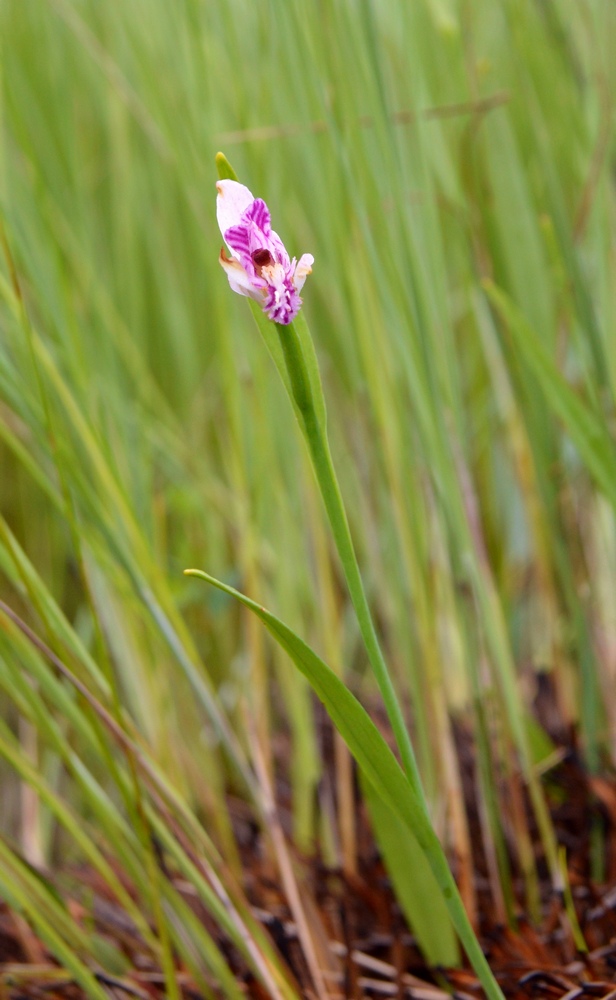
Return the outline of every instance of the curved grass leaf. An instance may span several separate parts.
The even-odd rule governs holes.
[[[304,641],[270,612],[249,598],[203,571],[190,569],[184,573],[202,579],[238,600],[256,614],[311,684],[375,792],[416,841],[431,869],[443,898],[451,921],[488,997],[502,1000],[502,994],[493,976],[473,931],[440,843],[432,828],[427,814],[393,754],[366,711],[344,684]]]
[[[237,599],[256,614],[311,684],[366,776],[393,810],[413,829],[417,818],[423,811],[414,796],[399,764],[364,708],[332,670],[290,629],[266,609],[231,587],[200,570],[185,570],[186,575],[196,576]],[[417,824],[426,827],[426,834],[417,836],[424,847],[433,835],[426,819]]]

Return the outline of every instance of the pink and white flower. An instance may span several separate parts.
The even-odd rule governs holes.
[[[259,302],[270,320],[285,325],[293,320],[301,308],[302,300],[299,295],[307,276],[311,273],[314,257],[305,253],[299,261],[291,260],[278,234],[272,230],[269,208],[261,198],[255,199],[247,187],[233,180],[225,179],[217,182],[217,219],[223,238],[231,253],[229,258],[222,248],[219,261],[226,272],[231,288],[239,294],[250,297]]]

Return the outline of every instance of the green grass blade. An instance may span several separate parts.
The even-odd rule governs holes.
[[[616,449],[606,425],[576,394],[560,372],[534,329],[529,325],[524,316],[505,293],[492,284],[486,282],[484,286],[489,297],[506,323],[526,364],[539,384],[549,406],[565,426],[589,471],[609,499],[616,507]]]
[[[363,779],[361,783],[363,797],[367,805],[373,829],[399,904],[416,939],[428,962],[435,967],[454,967],[459,965],[460,957],[457,941],[444,899],[423,852],[408,829],[398,816],[383,800],[372,782]]]
[[[287,652],[297,667],[307,678],[366,776],[384,802],[408,829],[423,851],[443,895],[451,921],[470,960],[488,996],[502,1000],[502,994],[492,974],[470,924],[442,848],[426,814],[425,809],[386,743],[362,706],[344,684],[308,646],[283,623],[264,608],[232,588],[199,570],[186,570],[187,575],[196,576],[234,597],[255,613],[278,642]]]

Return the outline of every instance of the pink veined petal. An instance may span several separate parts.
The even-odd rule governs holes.
[[[301,291],[307,276],[311,273],[314,260],[313,254],[303,254],[297,264],[293,277],[293,283],[297,291]]]
[[[265,240],[252,223],[235,226],[225,232],[224,238],[233,256],[241,265],[247,274],[252,284],[258,287],[265,287],[267,283],[264,278],[259,276],[253,257],[255,250],[262,249]]]
[[[226,230],[223,234],[224,239],[230,249],[236,258],[240,259],[245,266],[246,262],[244,258],[250,259],[252,244],[250,228],[243,224],[239,224]]]
[[[256,198],[246,210],[242,220],[243,223],[252,222],[263,234],[267,239],[271,232],[271,218],[269,210],[263,199]]]
[[[227,275],[231,289],[238,294],[252,298],[258,301],[262,301],[263,297],[263,290],[255,286],[239,261],[234,258],[226,258],[224,250],[221,250],[219,261]]]
[[[232,227],[241,224],[242,217],[254,200],[253,196],[247,187],[235,181],[225,179],[217,182],[217,219],[223,238],[226,231]]]
[[[268,239],[268,247],[277,261],[282,264],[286,269],[290,269],[290,259],[287,251],[281,239],[275,231],[271,230]]]
[[[287,269],[290,265],[289,256],[281,239],[277,233],[271,229],[271,215],[265,202],[261,198],[256,198],[246,211],[242,220],[242,225],[246,224],[250,232],[250,251],[252,252],[263,247],[269,250],[276,261],[283,264]]]

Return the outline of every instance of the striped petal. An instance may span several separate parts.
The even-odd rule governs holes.
[[[271,233],[271,218],[269,210],[265,202],[261,198],[256,198],[246,210],[242,220],[244,224],[252,222],[263,235],[266,239]]]
[[[240,224],[244,213],[254,201],[253,195],[248,188],[236,181],[225,179],[217,182],[217,219],[223,238],[226,231],[231,228]]]

